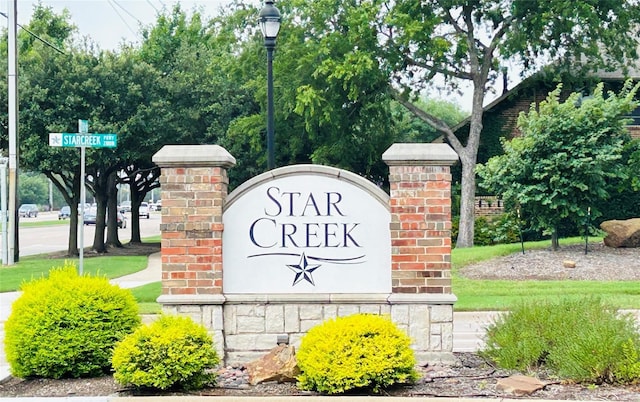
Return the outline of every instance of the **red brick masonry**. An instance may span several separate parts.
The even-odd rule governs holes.
[[[451,181],[450,166],[458,158],[447,144],[395,144],[382,156],[390,170],[390,193],[392,260],[392,292],[416,294],[424,293],[441,294],[451,294]]]

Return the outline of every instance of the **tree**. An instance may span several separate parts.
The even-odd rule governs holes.
[[[75,154],[74,150],[48,147],[48,132],[74,132],[75,128],[69,124],[78,118],[75,113],[84,110],[79,106],[74,112],[73,107],[77,97],[71,96],[60,96],[65,90],[69,91],[69,87],[63,88],[62,71],[66,69],[67,77],[74,76],[80,83],[90,79],[82,74],[86,66],[75,64],[72,53],[60,53],[69,49],[71,35],[75,29],[69,21],[69,14],[65,12],[57,16],[50,8],[39,4],[34,7],[32,20],[27,29],[44,41],[36,40],[31,34],[24,31],[19,32],[19,66],[20,122],[19,127],[20,167],[28,171],[41,172],[52,181],[72,210],[69,232],[69,255],[77,255],[77,206],[79,199],[79,158],[69,156]],[[4,122],[0,128],[0,137],[4,148],[8,140],[7,126]],[[5,55],[7,47],[6,37],[3,37],[0,47]],[[2,90],[0,96],[1,104],[6,105],[6,90]],[[0,111],[2,122],[7,121],[6,109]]]
[[[519,207],[526,215],[535,229],[541,229],[552,234],[552,246],[555,251],[558,247],[557,227],[564,218],[577,225],[583,223],[588,213],[595,219],[602,213],[595,206],[598,201],[610,197],[608,181],[626,176],[622,156],[624,141],[629,139],[626,122],[622,117],[632,111],[639,103],[634,100],[640,84],[632,86],[630,80],[618,95],[612,92],[605,96],[603,92],[603,84],[598,85],[590,98],[582,99],[581,93],[572,93],[565,102],[560,102],[561,84],[537,108],[533,105],[528,113],[521,113],[517,122],[524,136],[504,142],[504,154],[490,159],[487,164],[478,166],[478,173],[483,180],[481,185],[501,196],[507,204]]]
[[[322,43],[310,39],[308,30],[285,16],[274,57],[274,81],[276,166],[297,163],[328,164],[350,170],[375,180],[386,177],[386,167],[380,156],[393,141],[397,132],[393,115],[389,106],[392,100],[385,91],[388,81],[386,77],[377,67],[377,63],[363,64],[358,76],[358,84],[368,89],[360,93],[356,85],[345,87],[340,79],[326,80],[326,74],[333,68],[329,63],[324,66],[323,74],[315,74]],[[237,166],[229,172],[231,185],[235,185],[266,169],[265,134],[266,106],[266,57],[263,39],[256,22],[259,9],[237,4],[235,9],[216,20],[219,38],[223,38],[234,47],[237,55],[227,69],[230,79],[242,83],[242,88],[250,94],[251,103],[247,103],[246,114],[238,116],[233,120],[221,143],[236,157]],[[358,33],[352,33],[349,40],[332,50],[336,56],[353,47]],[[350,22],[346,21],[333,36],[338,37],[348,34]],[[375,40],[375,31],[363,33],[362,41]],[[291,7],[288,3],[278,3],[284,13],[290,13]],[[323,20],[321,15],[316,20]]]
[[[20,174],[19,181],[20,185],[19,192],[19,199],[21,203],[30,203],[42,205],[49,205],[49,196],[48,181],[40,175],[34,174],[24,174]]]
[[[306,39],[317,49],[311,59],[315,68],[313,75],[330,81],[339,81],[355,101],[366,98],[371,90],[379,91],[380,87],[361,83],[364,76],[377,77],[371,80],[377,82],[380,70],[394,83],[387,87],[388,92],[409,110],[441,132],[460,157],[462,169],[461,219],[457,247],[469,247],[473,245],[474,222],[475,168],[482,129],[483,103],[495,80],[506,71],[509,62],[521,62],[524,69],[533,69],[539,60],[552,60],[558,69],[569,67],[575,74],[582,66],[586,69],[615,69],[622,60],[635,61],[640,10],[634,0],[615,1],[525,0],[407,0],[389,1],[379,0],[305,1],[291,1],[294,8],[286,19],[306,27]],[[457,137],[448,124],[424,111],[413,103],[413,94],[418,93],[434,82],[450,90],[458,90],[464,81],[472,86],[472,106],[469,135],[465,141]],[[319,79],[317,99],[322,99],[325,82]],[[348,42],[352,43],[340,52],[334,51]],[[371,30],[376,30],[375,40],[371,40]],[[311,101],[301,98],[300,102],[314,105]],[[323,109],[316,108],[317,115],[324,113]]]

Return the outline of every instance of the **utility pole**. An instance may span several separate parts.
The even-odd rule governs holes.
[[[8,241],[8,265],[13,265],[19,260],[18,223],[17,209],[18,195],[18,94],[17,44],[17,0],[7,0],[8,6],[8,118],[9,128],[8,132],[9,136],[9,170]]]
[[[7,254],[8,252],[7,243],[8,245],[7,228],[7,168],[8,158],[4,157],[0,157],[0,218],[2,221],[0,225],[2,233],[1,254],[2,264],[7,266],[8,260]]]

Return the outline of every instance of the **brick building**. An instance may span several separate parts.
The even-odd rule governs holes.
[[[521,134],[517,126],[517,119],[520,113],[528,111],[532,104],[537,104],[546,99],[549,93],[557,87],[559,81],[549,78],[542,73],[530,76],[489,104],[484,107],[483,126],[477,163],[486,163],[489,158],[502,153],[500,138],[512,138]],[[605,82],[605,89],[618,91],[626,79],[640,80],[640,66],[630,69],[625,75],[621,71],[605,72],[599,72],[596,79],[586,80],[577,88],[565,84],[561,96],[563,98],[568,97],[570,93],[580,91],[587,95],[598,82]],[[492,196],[477,196],[475,203],[475,215],[490,217],[500,215],[504,210],[500,200]],[[633,120],[628,128],[632,138],[640,138],[640,106],[627,117]],[[464,138],[468,135],[470,118],[467,118],[452,129],[459,138]],[[443,142],[442,137],[437,141]]]
[[[483,126],[478,162],[483,164],[490,157],[501,152],[499,137],[512,138],[520,134],[517,125],[517,119],[520,112],[528,111],[533,103],[537,104],[546,98],[549,92],[553,91],[558,86],[558,80],[550,79],[542,73],[538,73],[527,78],[495,100],[484,107]],[[605,82],[605,89],[619,90],[626,79],[640,80],[640,66],[631,69],[625,74],[620,71],[606,72],[598,72],[596,78],[584,80],[578,87],[571,87],[566,83],[563,88],[562,96],[566,97],[573,92],[582,91],[587,95],[598,82]],[[633,120],[629,128],[631,136],[635,138],[640,138],[640,107],[634,110],[628,117]],[[467,118],[452,129],[458,136],[463,138],[468,134],[470,118]]]

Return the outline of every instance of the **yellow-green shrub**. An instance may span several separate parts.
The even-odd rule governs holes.
[[[141,388],[149,388],[165,390],[170,388],[177,389],[197,389],[207,385],[215,385],[216,375],[211,371],[220,361],[214,348],[212,339],[205,328],[188,317],[163,315],[157,321],[139,328],[116,346],[113,355],[114,378],[121,384]]]
[[[376,393],[394,384],[413,382],[418,376],[414,369],[415,359],[408,336],[400,330],[387,318],[375,315],[357,314],[350,316],[330,320],[311,329],[302,339],[297,358],[301,374],[298,378],[300,388],[333,394],[359,388],[367,388]]]
[[[131,332],[140,324],[137,305],[130,291],[111,285],[106,278],[77,275],[75,266],[66,261],[64,267],[52,269],[48,278],[38,279],[22,285],[23,294],[12,304],[12,311],[5,325],[5,350],[12,374],[18,377],[41,377],[52,378],[97,376],[110,371],[110,361],[113,348],[118,341]]]

